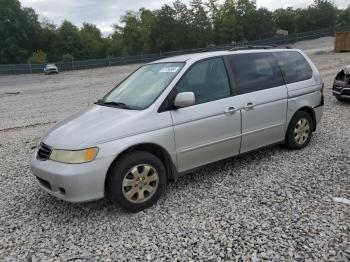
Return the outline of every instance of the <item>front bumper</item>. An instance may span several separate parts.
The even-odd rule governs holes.
[[[54,73],[58,73],[58,69],[47,69],[49,70],[45,70],[43,71],[47,74]]]
[[[350,99],[350,86],[349,88],[347,87],[348,88],[337,89],[333,89],[332,91],[334,96],[344,98]]]
[[[108,169],[113,160],[113,157],[109,157],[95,160],[91,162],[82,164],[66,164],[57,162],[50,160],[43,161],[36,158],[36,152],[32,158],[31,165],[30,165],[32,172],[38,179],[40,187],[52,195],[69,202],[84,202],[99,199],[104,197],[105,180]]]
[[[333,95],[337,97],[350,99],[350,85],[346,83],[348,82],[346,81],[335,80],[333,84],[333,87],[332,91]]]

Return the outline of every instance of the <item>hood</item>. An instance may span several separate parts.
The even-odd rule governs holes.
[[[96,105],[93,106],[82,111],[58,123],[45,134],[42,140],[42,142],[56,149],[81,149],[97,145],[101,143],[119,138],[130,134],[130,130],[133,130],[136,120],[144,115],[144,111],[122,109]]]
[[[348,66],[345,66],[343,70],[344,70],[345,75],[350,75],[350,65],[346,65]]]

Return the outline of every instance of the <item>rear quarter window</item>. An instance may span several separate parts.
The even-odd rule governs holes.
[[[298,82],[306,80],[311,79],[313,73],[311,67],[305,58],[299,52],[293,51],[287,51],[285,52],[275,52],[274,55],[275,55],[282,72],[285,80],[287,84]]]

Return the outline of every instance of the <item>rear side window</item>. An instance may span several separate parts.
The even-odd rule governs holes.
[[[311,78],[313,73],[311,68],[309,64],[304,57],[299,52],[293,51],[287,51],[285,52],[276,52],[275,55],[278,61],[279,65],[281,69],[286,82],[288,84],[297,82],[307,80]]]
[[[234,76],[236,92],[238,95],[241,94],[252,92],[280,86],[285,85],[285,83],[282,75],[275,58],[272,53],[247,53],[245,54],[237,54],[229,56],[229,62]]]
[[[224,63],[222,58],[214,58],[199,62],[193,65],[177,85],[177,93],[184,92],[192,92],[195,94],[196,104],[199,104],[216,100],[224,98],[230,96],[230,86],[225,67]]]

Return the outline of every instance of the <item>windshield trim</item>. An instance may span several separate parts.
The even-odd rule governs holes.
[[[156,64],[167,64],[171,62],[161,62],[159,63],[151,63],[142,65],[135,70],[126,77],[121,81],[104,96],[103,97],[103,98],[98,100],[95,104],[103,106],[107,106],[111,107],[112,106],[108,105],[103,104],[108,96],[123,83],[132,76],[132,75],[145,66]],[[148,108],[152,105],[154,104],[154,103],[164,92],[173,81],[180,73],[183,69],[184,67],[185,69],[186,62],[172,62],[170,63],[180,64],[182,65],[181,69],[171,78],[169,82],[165,87],[162,92],[160,92],[156,98],[147,106],[146,107],[132,108],[133,109],[127,108],[123,108],[119,107],[122,109],[131,110],[135,110],[139,111],[144,110]],[[113,107],[118,108],[114,106],[113,106]]]

